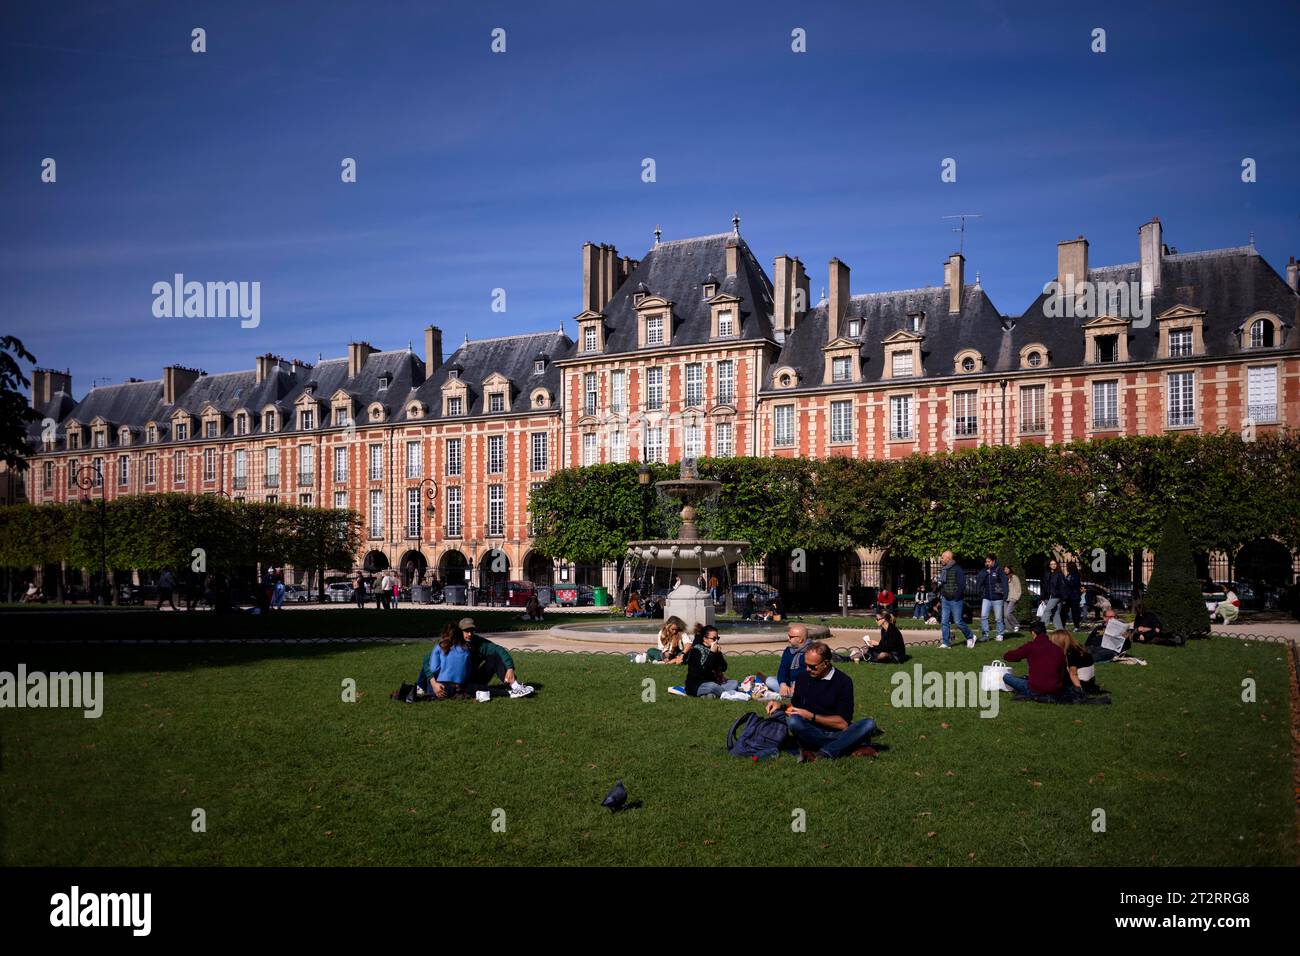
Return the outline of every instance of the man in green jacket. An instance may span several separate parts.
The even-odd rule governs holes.
[[[470,649],[470,664],[468,681],[469,685],[486,686],[495,675],[509,688],[509,697],[514,698],[528,697],[535,692],[532,686],[522,684],[517,680],[512,657],[505,648],[478,635],[474,619],[466,617],[460,620],[458,624]]]

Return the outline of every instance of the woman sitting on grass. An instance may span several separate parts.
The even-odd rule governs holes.
[[[716,627],[699,625],[697,629],[697,638],[686,653],[687,676],[684,686],[671,687],[669,692],[682,696],[719,698],[724,692],[735,691],[739,685],[738,681],[724,678],[727,667],[726,660],[720,649],[721,642]]]
[[[1067,693],[1072,691],[1078,694],[1099,695],[1105,692],[1096,684],[1094,658],[1088,649],[1078,643],[1070,632],[1064,629],[1052,631],[1049,640],[1061,650],[1065,658],[1065,673],[1068,680],[1064,682],[1063,691]]]
[[[686,626],[683,620],[676,616],[670,616],[665,621],[659,632],[656,646],[647,651],[647,657],[655,663],[684,663],[683,656],[688,646],[686,642]]]
[[[441,700],[463,695],[462,689],[467,680],[469,667],[469,647],[460,630],[453,623],[449,622],[444,625],[440,639],[426,658],[417,682],[417,694]]]
[[[907,657],[904,640],[893,613],[886,611],[877,612],[876,619],[880,629],[880,638],[874,642],[868,641],[858,659],[870,663],[901,664]]]
[[[644,616],[640,603],[638,592],[632,590],[628,598],[624,612],[626,617],[631,618]]]

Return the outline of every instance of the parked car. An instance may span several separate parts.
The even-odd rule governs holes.
[[[750,581],[735,583],[731,589],[732,609],[740,610],[748,595],[753,597],[753,605],[756,610],[765,607],[768,602],[774,599],[780,600],[780,593],[778,589],[763,582]]]
[[[328,603],[349,603],[352,599],[353,588],[351,584],[346,582],[334,582],[327,585],[325,589],[325,598]]]
[[[523,607],[527,605],[532,597],[536,595],[537,589],[531,582],[521,581],[508,581],[505,585],[505,602],[508,606],[517,607]]]
[[[312,599],[311,593],[305,586],[301,585],[285,585],[285,601],[288,603],[309,603]]]

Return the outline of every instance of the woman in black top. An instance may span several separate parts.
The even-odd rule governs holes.
[[[720,697],[722,693],[737,690],[738,681],[724,678],[727,667],[726,660],[720,649],[720,641],[716,627],[706,626],[687,652],[686,657],[687,674],[684,686],[687,697]]]
[[[1065,576],[1065,586],[1068,616],[1073,625],[1074,630],[1078,630],[1081,625],[1082,609],[1081,601],[1082,585],[1081,576],[1075,563],[1070,561],[1067,565],[1067,572]]]
[[[875,616],[880,627],[880,637],[878,641],[868,644],[862,659],[870,663],[883,663],[900,664],[904,662],[907,656],[902,634],[896,623],[895,615],[889,612],[880,612]]]
[[[1146,609],[1143,601],[1138,600],[1134,605],[1134,618],[1133,633],[1134,641],[1162,645],[1174,645],[1178,643],[1164,635],[1162,631],[1162,623],[1157,616]]]

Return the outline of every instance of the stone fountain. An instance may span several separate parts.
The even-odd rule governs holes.
[[[748,541],[699,540],[696,522],[696,503],[717,493],[721,486],[721,482],[699,479],[695,459],[682,459],[679,478],[656,482],[655,486],[662,494],[682,501],[681,526],[677,540],[636,541],[627,543],[627,555],[651,567],[668,568],[680,577],[682,583],[671,590],[665,603],[665,616],[678,616],[692,629],[697,623],[715,624],[715,607],[707,591],[696,586],[696,580],[702,575],[707,579],[709,569],[736,564],[749,547]]]

